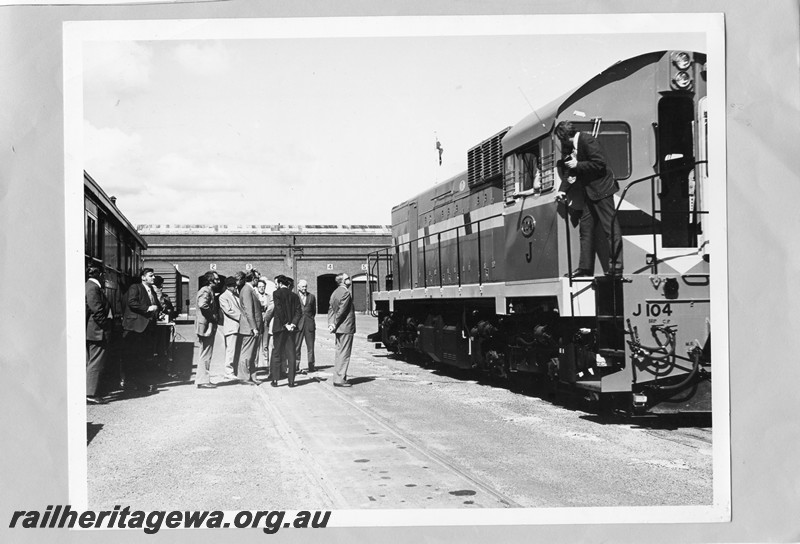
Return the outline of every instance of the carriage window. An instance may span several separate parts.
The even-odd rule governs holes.
[[[104,245],[104,249],[103,253],[105,261],[104,264],[113,269],[118,269],[119,265],[118,242],[117,237],[110,225],[107,225],[105,229]]]
[[[85,254],[90,257],[96,258],[99,257],[97,239],[97,222],[96,218],[86,213],[85,236]]]
[[[627,123],[616,121],[600,121],[596,137],[604,149],[610,166],[616,179],[628,179],[631,174],[631,132],[630,127]],[[598,123],[588,122],[573,122],[574,127],[581,132],[593,134]]]

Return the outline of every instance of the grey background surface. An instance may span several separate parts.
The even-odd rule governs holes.
[[[762,2],[697,0],[649,2],[480,1],[394,2],[355,1],[253,2],[236,1],[138,6],[0,7],[0,298],[5,314],[0,333],[2,445],[0,455],[0,542],[59,542],[198,541],[283,541],[370,542],[390,540],[397,542],[795,542],[800,541],[800,496],[795,448],[798,443],[797,389],[800,373],[794,342],[800,325],[796,312],[800,302],[794,279],[800,278],[800,256],[797,251],[800,156],[800,72],[798,68],[800,27],[797,0]],[[583,13],[627,13],[724,12],[726,19],[727,67],[728,239],[729,267],[732,506],[733,522],[712,524],[574,525],[562,526],[373,528],[284,531],[268,536],[258,531],[165,531],[149,536],[140,531],[100,532],[7,529],[13,511],[68,503],[66,383],[65,292],[65,279],[62,60],[62,21],[71,20],[328,16]]]

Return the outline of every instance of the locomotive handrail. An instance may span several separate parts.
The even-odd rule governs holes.
[[[427,246],[426,240],[434,235],[428,234],[377,249],[368,254],[368,271],[374,271],[377,278],[376,290],[381,290],[380,260],[387,261],[387,274],[393,275],[390,270],[392,259],[389,250],[394,250],[399,265],[400,248],[407,245],[409,249],[408,254],[408,289],[414,289],[414,258],[412,246],[422,240],[422,281],[424,289],[428,287]],[[478,266],[478,284],[483,285],[483,272],[481,234],[481,222],[503,216],[499,213],[436,232],[439,287],[445,285],[441,265],[442,255],[441,244],[442,235],[456,230],[455,242],[456,254],[456,282],[459,288],[462,284],[461,257],[461,241],[460,229],[476,225],[476,235]],[[621,205],[630,189],[634,186],[647,181],[653,182],[663,175],[687,170],[690,165],[679,168],[666,170],[636,179],[626,184],[612,214],[612,240],[617,216]],[[657,273],[658,259],[657,252],[655,218],[656,212],[655,187],[651,187],[651,215],[653,238],[653,270]],[[611,255],[611,269],[616,268],[619,251]],[[372,285],[368,281],[368,303],[371,307],[373,290]],[[398,276],[397,290],[403,290],[403,278]],[[569,225],[567,231],[567,246],[572,247]],[[707,163],[706,159],[692,163],[691,168]],[[567,250],[568,269],[571,270],[571,251]],[[691,213],[706,214],[709,212],[698,210]],[[572,284],[572,274],[568,273],[570,284]],[[384,277],[384,288],[388,288]],[[566,220],[570,221],[567,214]]]
[[[478,282],[481,286],[483,282],[483,275],[481,243],[481,223],[502,216],[502,212],[493,215],[471,221],[462,225],[458,225],[435,233],[437,240],[438,250],[439,288],[444,285],[441,267],[441,235],[456,230],[457,285],[462,286],[461,263],[461,237],[458,230],[473,225],[477,226],[476,235],[478,262],[479,266],[478,273]],[[414,274],[412,245],[422,240],[423,287],[428,288],[426,247],[426,239],[435,235],[428,234],[403,242],[384,247],[368,253],[368,267],[373,255],[377,261],[381,252],[385,252],[388,256],[389,249],[394,249],[399,256],[400,247],[408,244],[409,250],[408,264],[409,268],[409,289],[414,289]],[[396,289],[403,290],[401,278],[398,278],[399,283]],[[378,290],[380,290],[380,278],[378,274]],[[371,291],[369,303],[371,304]],[[386,258],[391,261],[391,256]]]
[[[684,171],[689,169],[689,165],[680,168],[670,169],[637,179],[628,183],[624,189],[614,210],[611,222],[611,239],[613,242],[614,232],[614,227],[620,207],[625,198],[629,189],[633,186],[645,181],[651,181],[651,216],[653,239],[653,273],[657,273],[658,260],[657,255],[657,250],[655,220],[656,209],[655,204],[655,187],[652,186],[652,182],[664,175]],[[616,269],[617,262],[621,248],[621,243],[618,251],[611,254],[611,269]],[[693,168],[701,164],[707,164],[708,160],[699,160],[690,165]],[[693,213],[702,214],[707,214],[708,212],[700,210]],[[658,213],[662,213],[660,209]]]

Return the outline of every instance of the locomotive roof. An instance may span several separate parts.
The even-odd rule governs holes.
[[[574,94],[577,88],[575,88],[529,114],[509,130],[502,140],[502,145],[504,154],[515,150],[525,144],[540,138],[549,133],[552,129],[556,118],[561,111],[561,107],[570,96]]]
[[[467,171],[463,171],[435,184],[423,191],[419,193],[412,198],[407,200],[392,207],[392,212],[407,205],[411,202],[416,201],[422,203],[427,202],[431,202],[441,195],[452,192],[453,183],[462,179],[466,180]]]
[[[645,54],[619,61],[588,81],[562,95],[528,115],[510,129],[502,141],[504,155],[544,136],[552,130],[556,119],[564,110],[584,95],[596,89],[602,84],[614,79],[623,77],[647,64],[653,62],[664,55],[667,51],[659,51]]]

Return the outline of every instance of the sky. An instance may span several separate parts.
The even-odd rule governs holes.
[[[85,169],[109,195],[117,196],[117,206],[133,224],[285,224],[338,224],[342,225],[389,224],[391,208],[443,180],[466,169],[467,150],[622,59],[655,50],[681,48],[705,50],[702,34],[667,32],[604,34],[541,35],[292,37],[232,39],[126,39],[86,41],[83,45],[83,153]],[[444,149],[441,166],[435,145],[438,138]]]

